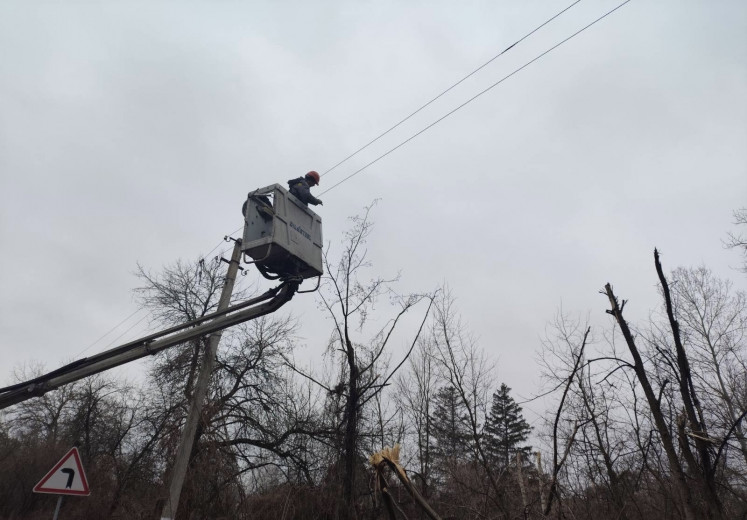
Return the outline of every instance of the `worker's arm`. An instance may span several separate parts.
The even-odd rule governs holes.
[[[322,200],[318,199],[311,194],[309,186],[304,183],[297,183],[293,188],[292,192],[300,199],[307,204],[318,205],[322,204]]]

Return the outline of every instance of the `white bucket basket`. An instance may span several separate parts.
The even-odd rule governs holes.
[[[274,184],[249,193],[244,214],[245,221],[242,250],[251,259],[248,263],[255,263],[262,274],[269,278],[282,278],[299,276],[305,279],[323,275],[322,258],[322,222],[320,217],[279,184]]]

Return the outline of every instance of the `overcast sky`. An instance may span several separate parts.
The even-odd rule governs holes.
[[[137,309],[132,293],[137,262],[154,270],[179,258],[196,260],[242,224],[239,208],[249,190],[316,170],[323,172],[568,5],[568,1],[40,2],[5,0],[0,3],[0,288],[0,383],[9,383],[14,368],[37,359],[51,369],[72,358]],[[656,303],[653,247],[661,248],[665,269],[704,264],[744,289],[747,278],[733,270],[740,258],[721,246],[735,209],[747,206],[747,2],[635,0],[512,77],[374,165],[321,197],[325,240],[337,247],[349,217],[379,198],[373,217],[377,224],[368,247],[374,275],[401,274],[400,291],[425,291],[448,283],[471,330],[498,364],[497,378],[527,397],[540,388],[535,356],[546,325],[560,306],[604,325],[605,298],[597,292],[609,281],[614,285],[631,318],[644,318]],[[323,177],[317,195],[620,3],[584,0],[371,147]],[[300,295],[283,310],[302,319],[301,339],[311,354],[326,341],[328,330],[312,295]],[[114,335],[88,349],[87,354],[102,350]]]

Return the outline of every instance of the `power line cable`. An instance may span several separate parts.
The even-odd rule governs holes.
[[[369,167],[398,149],[445,119],[476,99],[494,88],[506,80],[540,59],[576,36],[605,18],[631,1],[632,0],[626,0],[606,13],[550,48],[528,62],[502,78],[427,126],[407,139],[349,175],[320,194],[320,196],[325,194]]]
[[[108,344],[104,347],[106,349],[112,345],[116,342],[131,330],[138,325],[147,318],[151,316],[150,312],[144,316],[114,339]]]
[[[233,237],[234,233],[235,234],[244,228],[243,224],[242,226],[241,226],[232,232],[229,236],[229,237]]]
[[[148,313],[137,321],[104,347],[106,349],[112,345],[124,336],[135,327],[141,323],[147,318],[152,317],[152,313]],[[74,356],[76,357],[84,353],[99,341],[112,332],[118,327],[134,316],[134,315],[143,310],[142,308],[137,310],[93,343]],[[222,245],[225,241],[225,239],[220,241],[217,245],[206,254],[202,256],[203,259],[208,257]],[[218,257],[223,256],[231,247],[220,252],[219,251]],[[232,235],[241,229],[241,227],[230,234]]]
[[[205,255],[201,255],[202,260],[203,259],[207,258],[217,249],[225,242],[225,239],[222,239],[217,245],[206,254]],[[236,231],[235,230],[232,234],[236,233]]]
[[[111,333],[138,313],[144,309],[137,309],[127,317],[121,321],[116,325],[81,351],[74,355],[73,357],[76,358],[87,351],[95,345],[100,341]]]
[[[89,350],[103,339],[114,331],[138,313],[145,309],[139,308],[133,312],[94,341],[85,348],[72,357],[77,358]],[[133,325],[126,330],[106,346],[105,348],[111,345],[144,320],[149,315],[146,315]],[[207,258],[225,242],[222,239],[218,244],[205,255],[202,255],[202,258]],[[232,233],[233,236],[241,227]],[[220,253],[222,256],[223,252]]]
[[[358,149],[324,172],[323,176],[335,169],[392,131],[437,100],[469,78],[481,70],[501,56],[564,13],[580,2],[582,0],[577,0],[556,14],[493,57],[481,65],[414,111],[387,130],[376,137]]]
[[[217,256],[216,254],[216,260],[223,257],[227,252],[233,249],[233,247],[232,245],[228,247],[219,252]]]
[[[85,348],[73,356],[75,359],[86,352],[111,333],[138,313],[145,310],[141,308],[136,310],[113,327]],[[148,316],[146,315],[133,325],[126,330],[106,346],[106,347],[110,346],[133,328],[144,320]],[[224,240],[221,240],[218,244],[205,255],[202,256],[202,258],[208,257],[223,244]],[[237,232],[235,230],[232,234]]]

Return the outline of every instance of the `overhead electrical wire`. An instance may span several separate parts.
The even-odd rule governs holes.
[[[77,358],[89,350],[103,339],[138,313],[145,310],[142,308],[136,310],[84,349],[72,357]],[[148,313],[140,318],[138,321],[131,325],[118,336],[104,346],[104,349],[110,348],[113,344],[124,336],[147,318],[152,317],[152,313]],[[225,239],[220,241],[217,245],[206,254],[201,256],[203,260],[208,257],[222,245],[225,241]],[[220,257],[224,255],[230,248],[229,248],[219,252],[217,256]],[[230,234],[233,235],[242,228],[239,228]]]
[[[73,356],[74,360],[89,350],[100,341],[138,313],[145,311],[145,308],[139,308],[99,338],[84,349]],[[104,346],[103,349],[107,349],[110,347],[147,318],[152,317],[152,313],[147,313]]]
[[[378,157],[352,173],[326,190],[320,193],[320,197],[348,180],[403,146],[473,101],[502,83],[511,77],[567,42],[616,11],[632,0],[626,0],[566,38],[540,54],[531,60],[483,90],[416,133]]]
[[[136,310],[113,327],[81,351],[76,354],[72,357],[76,358],[87,351],[127,321],[138,313],[144,310],[141,308]]]
[[[124,331],[118,336],[105,346],[104,348],[107,349],[133,329],[147,318],[151,317],[151,314],[149,313],[140,318],[140,319]]]
[[[209,257],[212,253],[224,244],[225,241],[225,237],[224,239],[220,241],[217,245],[206,254],[201,256],[201,259],[205,259]],[[236,231],[230,234],[232,235],[237,232]]]
[[[577,0],[553,16],[513,43],[449,87],[424,104],[391,127],[325,171],[322,175],[323,176],[335,169],[395,129],[456,87],[491,63],[511,49],[526,39],[580,2],[582,0]]]
[[[144,310],[143,308],[139,308],[110,329],[105,333],[85,348],[73,356],[73,358],[77,358],[89,350],[103,339],[136,315]],[[147,314],[142,317],[113,340],[103,347],[104,349],[108,348],[151,315],[152,314]],[[225,240],[221,240],[217,245],[206,254],[201,256],[202,259],[207,258],[225,242]],[[225,251],[221,251],[218,256],[224,255]],[[230,234],[232,235],[236,233],[240,228]]]
[[[73,358],[77,358],[89,350],[103,339],[137,314],[145,310],[143,308],[139,308],[121,321],[85,348],[73,356]],[[103,347],[105,349],[109,347],[151,315],[147,314],[142,317],[113,340]],[[201,255],[203,259],[209,256],[214,251],[220,247],[225,240],[221,240],[216,246],[205,255]]]

